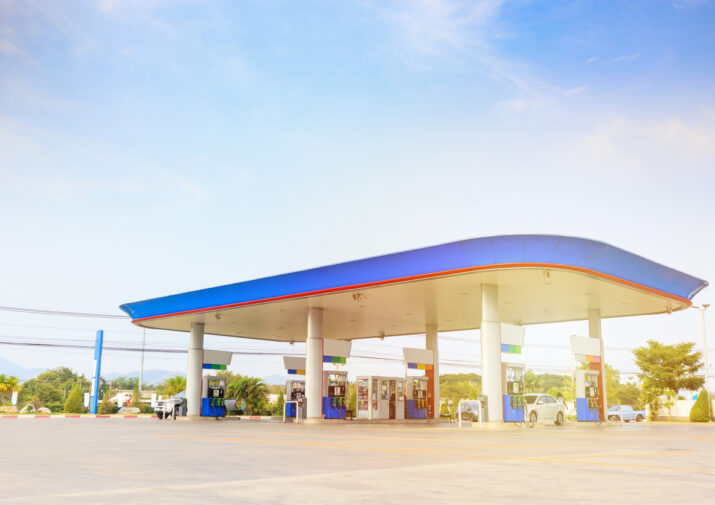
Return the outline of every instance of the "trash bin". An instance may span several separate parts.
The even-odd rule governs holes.
[[[481,402],[481,411],[479,414],[480,418],[482,422],[487,422],[489,421],[488,416],[488,397],[485,395],[479,395],[477,399]]]

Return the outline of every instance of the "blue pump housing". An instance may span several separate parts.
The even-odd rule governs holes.
[[[522,406],[518,406],[514,407],[511,406],[511,398],[517,395],[503,395],[503,420],[506,422],[524,422],[524,411]]]

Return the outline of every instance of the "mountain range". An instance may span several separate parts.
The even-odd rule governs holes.
[[[35,377],[46,370],[45,368],[26,368],[11,361],[4,358],[0,357],[0,374],[5,374],[5,375],[18,377],[23,382]]]

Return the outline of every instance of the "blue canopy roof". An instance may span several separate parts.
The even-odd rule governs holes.
[[[580,238],[546,235],[509,235],[471,239],[295,272],[125,304],[120,308],[136,320],[225,308],[326,293],[479,270],[541,266],[574,270],[600,276],[688,303],[701,290],[709,284],[705,281],[602,242]]]

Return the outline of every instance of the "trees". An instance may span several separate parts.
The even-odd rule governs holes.
[[[70,368],[64,367],[59,367],[39,374],[35,379],[31,379],[23,383],[18,399],[18,406],[23,406],[28,403],[33,402],[36,397],[40,403],[44,405],[52,403],[57,404],[62,404],[65,400],[67,395],[75,385],[79,386],[81,393],[89,390],[90,382],[83,375],[79,375],[73,372]]]
[[[276,403],[274,406],[273,411],[273,415],[279,416],[283,414],[283,409],[285,400],[284,396],[284,392],[282,388],[278,394],[278,398]]]
[[[12,376],[7,376],[4,374],[0,374],[0,404],[2,404],[10,401],[13,392],[19,390],[19,381],[18,377]]]
[[[166,380],[160,384],[157,388],[157,393],[163,395],[169,396],[173,396],[186,389],[186,378],[182,376],[176,376]]]
[[[264,411],[266,407],[267,386],[262,379],[254,377],[240,377],[227,385],[226,397],[235,399],[239,402],[243,404],[245,413],[248,415]]]
[[[620,378],[620,371],[605,363],[607,397],[610,404],[618,404],[631,405],[635,409],[639,409],[642,407],[640,389],[638,385],[631,382],[621,383]]]
[[[669,405],[680,389],[696,390],[704,384],[704,378],[695,374],[702,368],[701,353],[692,351],[695,344],[691,342],[669,345],[663,344],[654,340],[648,340],[646,346],[635,348],[633,352],[635,363],[641,370],[639,376],[642,382],[641,389],[641,397],[644,403],[650,407],[651,417],[655,418],[662,403],[661,396],[665,395],[669,399],[664,405]]]
[[[82,399],[82,395],[81,390],[79,385],[75,385],[72,389],[65,403],[64,408],[65,413],[82,413],[84,408]]]
[[[440,397],[452,400],[453,405],[457,406],[459,399],[476,399],[481,392],[481,376],[473,372],[468,374],[444,374],[439,376]]]
[[[38,378],[25,381],[21,390],[18,396],[18,409],[26,404],[31,403],[36,407],[51,403],[60,403],[64,401],[63,393],[61,389],[50,383],[42,381]]]

